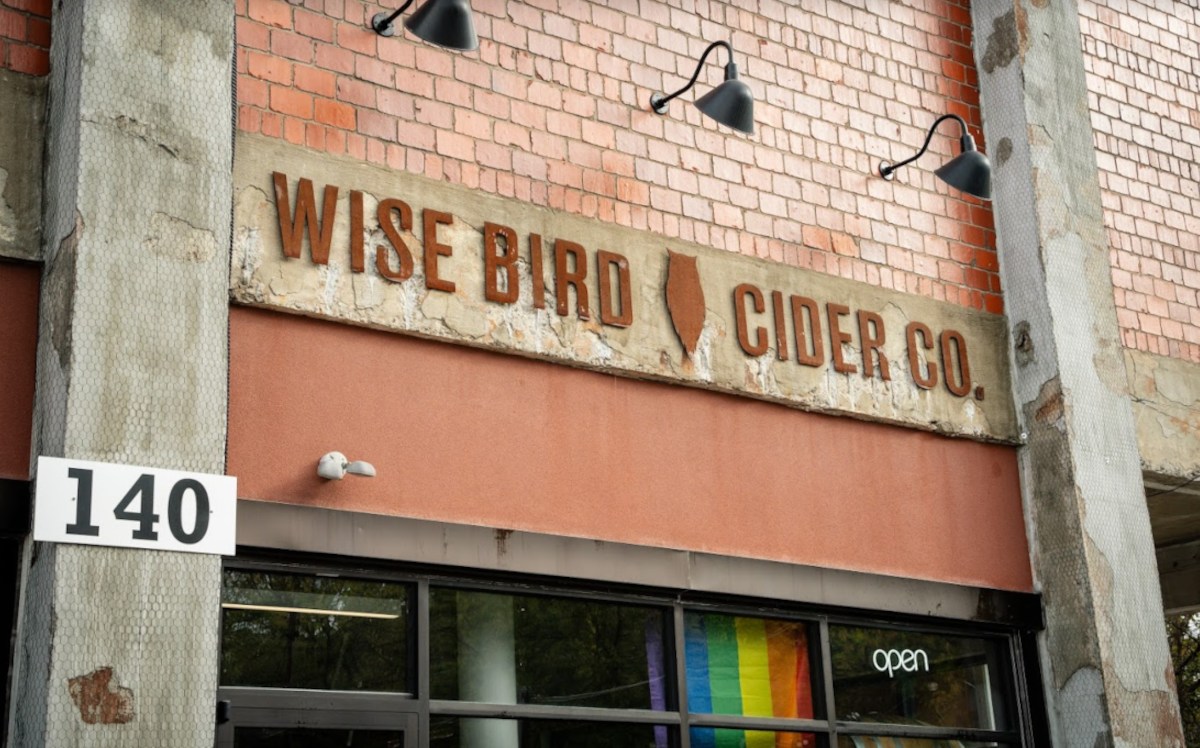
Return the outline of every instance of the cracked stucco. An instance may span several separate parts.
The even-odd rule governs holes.
[[[0,257],[37,261],[41,256],[40,246],[42,171],[42,145],[44,133],[45,80],[0,70]]]
[[[652,378],[745,395],[805,409],[845,414],[985,440],[1016,441],[1016,421],[1007,393],[1007,356],[1003,318],[922,297],[900,294],[859,283],[673,240],[472,191],[453,185],[320,154],[255,136],[240,135],[235,174],[236,201],[231,293],[236,302],[265,306],[641,378]],[[844,356],[861,370],[851,374],[833,372],[831,364],[810,368],[795,361],[795,337],[788,321],[790,361],[777,360],[770,294],[775,290],[814,298],[825,320],[825,303],[844,303],[852,312],[841,318],[841,327],[855,338]],[[271,173],[286,173],[292,196],[298,178],[312,179],[319,204],[327,184],[341,188],[327,266],[313,263],[306,243],[298,259],[284,257]],[[972,383],[987,392],[985,399],[952,396],[941,382],[932,390],[919,389],[909,376],[905,326],[910,319],[927,323],[935,337],[944,329],[958,330],[968,342]],[[665,296],[668,249],[697,257],[707,312],[695,356],[686,356],[670,321]],[[489,221],[513,228],[518,235],[520,300],[513,305],[485,301],[482,226]],[[401,283],[386,281],[375,270],[375,248],[385,243],[375,217],[379,200],[401,198],[413,209],[413,231],[401,233],[413,256],[413,276]],[[564,317],[555,313],[553,240],[565,238],[586,248],[591,319],[582,320],[572,312]],[[594,253],[606,248],[630,259],[634,323],[626,328],[601,325]],[[766,326],[771,347],[763,357],[746,356],[737,344],[733,289],[740,283],[753,283],[765,296],[766,312],[752,315],[752,326]],[[438,258],[439,276],[456,284],[454,292],[427,289],[420,236],[424,209],[454,212],[455,221],[438,229],[439,241],[454,248],[452,255]],[[876,312],[883,318],[892,380],[863,376],[856,311]],[[349,191],[363,191],[364,274],[350,271]],[[546,308],[533,307],[528,235],[542,235]],[[827,358],[831,338],[826,324],[823,337]]]
[[[1186,480],[1200,473],[1200,365],[1134,350],[1124,350],[1124,356],[1143,468],[1148,471],[1175,479]]]
[[[1129,392],[1149,383],[1132,379],[1118,334],[1095,156],[1089,122],[1076,4],[1012,0],[972,5],[973,23],[989,32],[980,39],[980,86],[987,141],[1006,145],[996,162],[995,211],[1007,311],[1013,325],[1014,391],[1029,439],[1021,454],[1022,484],[1035,578],[1044,599],[1046,622],[1040,647],[1054,744],[1090,748],[1097,745],[1179,746],[1178,716],[1168,678],[1169,658],[1161,626],[1162,602],[1142,476],[1142,456],[1155,452],[1134,424],[1143,418]]]

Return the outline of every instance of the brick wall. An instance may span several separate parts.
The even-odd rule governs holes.
[[[1119,13],[1107,2],[1085,2],[1080,3],[1085,59],[1105,215],[1109,235],[1118,317],[1125,346],[1200,363],[1200,163],[1200,109],[1200,12],[1197,0],[1122,0]]]
[[[962,115],[981,138],[976,75],[973,67],[968,0],[896,0],[868,3],[832,0],[720,2],[713,0],[472,0],[482,48],[470,53],[451,52],[423,43],[402,30],[394,39],[379,38],[366,25],[381,5],[350,0],[238,0],[239,123],[242,129],[586,216],[995,312],[1003,310],[989,205],[954,193],[931,174],[957,147],[957,128],[947,123],[924,158],[887,183],[875,175],[879,160],[898,161],[916,152],[935,116],[948,111]],[[708,41],[732,40],[741,74],[755,94],[757,133],[749,138],[707,121],[688,103],[720,81],[723,50],[710,57],[696,90],[673,102],[666,117],[647,108],[652,91],[670,92],[686,83]]]
[[[50,23],[51,0],[0,0],[0,68],[43,77],[49,72]]]

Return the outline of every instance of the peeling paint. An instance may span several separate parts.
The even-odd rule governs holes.
[[[6,135],[0,139],[0,257],[37,261],[43,254],[41,235],[42,209],[42,164],[45,127],[47,79],[0,69],[0,131]]]
[[[1135,388],[1127,383],[1113,305],[1113,288],[1091,129],[1086,127],[1088,97],[1076,5],[1045,0],[1019,0],[1015,3],[975,4],[973,11],[980,32],[992,21],[981,69],[981,103],[990,113],[987,134],[1000,164],[1001,134],[1015,138],[1004,146],[1003,160],[1030,160],[1000,191],[995,204],[998,235],[1005,237],[1005,288],[1023,290],[1007,298],[1006,307],[1013,320],[1014,383],[1029,436],[1021,452],[1023,493],[1036,583],[1043,595],[1046,623],[1041,645],[1054,745],[1073,748],[1174,745],[1179,726],[1169,718],[1171,692],[1163,673],[1169,662],[1161,627],[1162,604],[1138,456],[1127,390],[1158,392],[1139,379]]]
[[[1012,140],[1008,137],[1003,137],[999,142],[993,154],[997,167],[1001,167],[1011,158],[1013,151],[1013,145]]]
[[[993,20],[991,33],[988,35],[984,54],[980,61],[982,67],[985,72],[990,74],[1001,68],[1007,67],[1016,57],[1018,50],[1018,38],[1014,12],[1011,11]]]
[[[18,219],[14,210],[9,204],[6,198],[6,188],[9,176],[8,170],[0,167],[0,242],[15,242],[18,233],[17,228]]]
[[[759,397],[791,407],[837,413],[990,441],[1016,441],[1018,430],[1006,379],[1009,362],[1004,318],[957,306],[768,262],[545,209],[408,174],[366,166],[248,135],[238,136],[235,242],[230,278],[232,300],[581,367]],[[744,353],[733,331],[734,288],[747,283],[767,294],[798,295],[848,308],[840,323],[854,341],[842,348],[846,362],[858,361],[859,372],[830,374],[832,361],[812,367],[797,361],[791,308],[784,323],[790,355],[781,360],[774,349],[758,360]],[[315,263],[306,245],[297,259],[283,254],[271,173],[340,187],[327,263]],[[910,377],[905,329],[912,320],[929,325],[935,336],[948,329],[960,332],[970,345],[971,390],[981,386],[990,397],[955,396],[944,387],[920,389]],[[350,190],[362,195],[364,216],[386,196],[402,196],[416,216],[412,224],[421,235],[401,234],[413,260],[413,274],[398,283],[378,275],[372,256],[376,246],[389,244],[383,234],[364,226],[363,271],[353,270],[350,253],[360,245],[351,237]],[[512,227],[517,239],[517,302],[500,303],[486,299],[482,226],[487,222]],[[634,319],[629,326],[601,325],[594,252],[617,251],[629,260]],[[576,243],[587,252],[588,320],[576,313],[576,290],[563,314],[558,313],[553,243],[560,238]],[[697,259],[699,280],[687,342],[681,342],[667,292],[671,253]],[[880,351],[891,363],[890,381],[862,376],[856,312],[878,313],[887,332]],[[420,211],[452,208],[453,218],[438,229],[438,241],[452,250],[435,258],[440,278],[455,285],[454,291],[427,288]],[[772,312],[752,312],[750,323],[776,341]],[[535,303],[532,254],[533,236],[538,235],[543,266]],[[823,354],[828,359],[830,337],[822,310]]]
[[[1136,425],[1138,446],[1143,468],[1163,476],[1184,481],[1200,473],[1200,365],[1180,360],[1127,349],[1124,355],[1129,390],[1133,393],[1132,407]]]
[[[1013,332],[1015,359],[1019,367],[1026,367],[1035,360],[1035,346],[1032,335],[1030,322],[1023,320],[1014,327]]]
[[[46,326],[61,369],[64,373],[69,369],[70,361],[74,310],[77,254],[78,246],[85,229],[82,215],[76,212],[74,225],[70,233],[63,238],[52,258],[48,258],[49,267],[43,289],[43,298],[49,300],[43,307],[46,311]]]
[[[1042,404],[1037,410],[1034,415],[1035,420],[1042,423],[1054,424],[1059,422],[1062,418],[1064,413],[1063,398],[1061,392],[1057,392],[1049,401]]]
[[[131,689],[122,687],[115,683],[113,667],[107,665],[88,674],[74,677],[68,680],[68,691],[80,714],[80,719],[86,724],[123,724],[131,722],[135,717],[134,697]]]

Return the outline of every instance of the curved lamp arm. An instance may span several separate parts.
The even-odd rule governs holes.
[[[400,7],[390,14],[382,13],[378,13],[372,18],[371,25],[372,29],[378,34],[385,36],[390,36],[392,31],[391,27],[395,19],[401,15],[415,0],[407,0]]]
[[[945,114],[938,118],[930,128],[924,143],[919,152],[910,158],[893,165],[886,162],[881,163],[879,170],[880,176],[887,180],[893,179],[896,170],[911,163],[919,158],[927,151],[937,127],[945,120],[952,119],[958,122],[961,130],[960,144],[963,152],[975,150],[976,146],[973,138],[969,133],[965,122],[960,116],[953,114]]]
[[[665,114],[668,103],[694,86],[701,72],[704,62],[711,51],[717,47],[724,47],[727,51],[730,60],[725,69],[726,80],[737,77],[737,68],[733,61],[733,49],[730,43],[722,40],[714,42],[705,49],[690,81],[680,89],[668,95],[657,93],[652,94],[650,101],[651,107],[657,114]]]

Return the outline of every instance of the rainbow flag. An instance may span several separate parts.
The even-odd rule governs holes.
[[[803,623],[709,614],[688,616],[685,628],[685,658],[689,712],[788,718],[812,718],[813,710],[806,627]],[[699,728],[692,731],[692,745],[696,748],[800,748],[804,745],[801,734]]]

